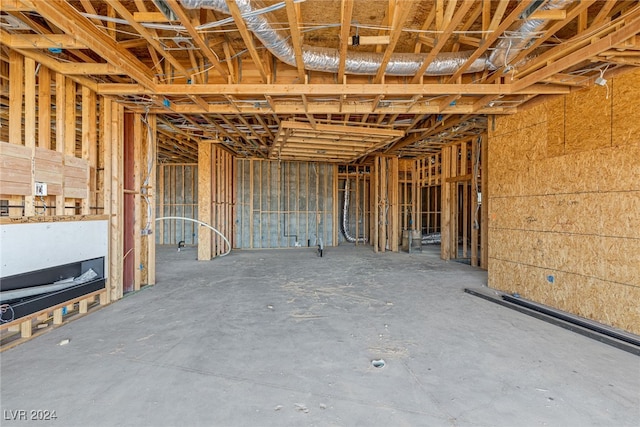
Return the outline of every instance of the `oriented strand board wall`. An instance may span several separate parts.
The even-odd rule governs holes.
[[[598,86],[550,101],[512,116],[499,117],[489,123],[489,268],[489,286],[509,293],[516,292],[523,297],[638,334],[640,330],[640,110],[640,72],[614,78],[609,81],[609,99],[606,88]]]

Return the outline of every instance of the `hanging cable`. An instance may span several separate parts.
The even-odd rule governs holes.
[[[170,216],[165,217],[160,217],[155,219],[156,221],[172,219],[177,220],[184,220],[194,222],[210,229],[222,237],[224,241],[227,245],[228,249],[224,254],[219,255],[220,257],[228,255],[231,251],[231,245],[228,239],[219,231],[210,225],[204,222],[195,219],[184,217]]]

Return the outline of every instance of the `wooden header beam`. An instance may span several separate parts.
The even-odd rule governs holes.
[[[87,49],[86,45],[77,41],[76,39],[69,35],[65,34],[49,34],[45,35],[33,34],[9,34],[3,31],[2,36],[0,41],[11,48],[18,49],[46,49],[51,48],[74,49]]]
[[[370,135],[396,137],[404,136],[405,132],[401,130],[373,127],[348,126],[332,125],[318,123],[314,126],[309,123],[289,121],[282,121],[280,126],[284,129],[288,129],[305,130],[315,132],[329,132],[347,134]]]
[[[97,84],[98,93],[104,95],[129,95],[138,94],[177,95],[216,95],[225,94],[230,96],[249,95],[290,96],[313,95],[405,95],[410,97],[420,94],[426,96],[431,96],[457,94],[463,95],[508,94],[569,94],[571,90],[568,86],[553,84],[536,84],[521,88],[511,84],[364,84],[317,84],[309,85],[285,84],[157,84],[154,91],[147,90],[139,85],[131,84]]]

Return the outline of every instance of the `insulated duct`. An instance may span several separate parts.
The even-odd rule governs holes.
[[[283,62],[295,67],[296,65],[294,49],[288,38],[278,33],[273,27],[265,15],[252,13],[262,7],[257,1],[245,0],[235,0],[248,28],[274,56]],[[337,73],[341,56],[337,49],[302,45],[304,67],[306,70]],[[345,61],[345,73],[349,74],[372,75],[376,74],[382,62],[383,53],[349,52]],[[385,72],[387,75],[402,76],[413,76],[419,69],[426,55],[422,54],[402,53],[396,53],[391,56]],[[425,75],[446,75],[453,74],[471,55],[472,51],[463,52],[441,53],[432,62],[425,71]],[[180,0],[184,7],[190,9],[203,7],[215,10],[221,13],[230,14],[228,7],[225,0]],[[479,72],[487,68],[488,63],[486,56],[478,59],[467,69],[467,73]]]
[[[489,65],[491,69],[496,69],[503,66],[508,67],[510,63],[521,51],[529,46],[539,32],[543,30],[548,20],[540,19],[533,19],[531,20],[525,19],[522,25],[513,31],[506,31],[505,36],[497,43],[488,60]],[[532,10],[524,12],[528,15],[536,11],[563,9],[576,0],[550,0],[545,4]]]
[[[367,239],[363,237],[355,239],[357,238],[349,233],[349,202],[350,196],[349,192],[350,188],[350,182],[349,177],[345,179],[343,212],[342,225],[342,231],[345,238],[348,242],[353,243],[357,242],[360,243],[366,243]]]
[[[283,62],[296,67],[294,48],[287,38],[277,32],[266,16],[256,11],[262,7],[258,1],[246,0],[235,0],[248,28],[274,56]],[[536,32],[543,28],[548,20],[531,20],[525,22],[518,28],[508,33],[507,37],[500,41],[490,56],[484,55],[477,59],[464,72],[473,73],[483,71],[488,68],[495,69],[506,64],[530,43]],[[304,67],[306,70],[336,73],[339,67],[340,55],[338,49],[302,45]],[[348,52],[345,62],[345,74],[376,75],[384,57],[382,53],[353,52]],[[474,51],[463,51],[461,52],[446,52],[438,54],[425,71],[425,75],[434,76],[454,74],[468,59]],[[393,76],[414,76],[426,58],[426,54],[394,53],[388,62],[385,74]],[[215,10],[221,13],[231,14],[225,0],[180,0],[184,7],[190,9],[203,7]],[[576,0],[549,0],[549,2],[541,6],[540,10],[559,9]]]

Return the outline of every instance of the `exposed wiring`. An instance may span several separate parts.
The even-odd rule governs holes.
[[[160,217],[155,219],[155,221],[166,220],[170,219],[179,220],[185,220],[194,222],[210,229],[222,237],[228,248],[226,252],[220,255],[220,257],[228,255],[231,251],[231,245],[228,239],[219,231],[210,225],[204,222],[195,219],[184,217],[170,216],[165,217]]]
[[[148,189],[149,184],[153,170],[153,165],[155,157],[155,146],[151,127],[148,122],[149,106],[147,106],[145,114],[141,119],[147,129],[147,144],[148,148],[147,155],[148,159],[147,174],[140,190],[141,195],[147,206],[147,222],[143,231],[143,235],[149,235],[151,230],[151,215],[152,217],[151,204],[148,195],[149,194]]]
[[[15,316],[15,314],[13,308],[8,304],[3,304],[1,305],[0,306],[0,323],[8,323],[14,320]],[[11,313],[7,316],[5,316],[5,315],[7,312]]]
[[[482,138],[480,135],[477,139],[476,158],[474,159],[474,163],[473,170],[474,168],[473,177],[473,181],[474,181],[476,197],[481,193],[478,181],[481,152],[482,142]],[[474,229],[479,229],[480,227],[478,219],[478,214],[481,206],[481,202],[476,203],[476,207],[474,215]]]
[[[38,215],[46,215],[47,209],[47,205],[45,200],[43,196],[39,196],[43,207],[43,210],[39,212],[37,211],[35,212],[37,216]]]

